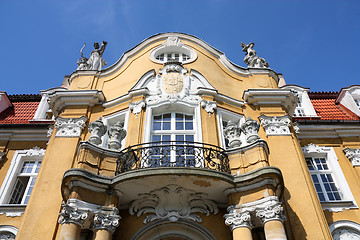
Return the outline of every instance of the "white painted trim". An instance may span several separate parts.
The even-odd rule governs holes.
[[[3,232],[9,232],[15,235],[16,237],[18,230],[19,229],[15,227],[10,225],[0,225],[0,235],[2,231]]]
[[[321,203],[323,208],[323,209],[327,209],[332,212],[338,212],[344,209],[357,208],[357,205],[345,177],[339,164],[338,159],[334,150],[333,147],[327,147],[319,146],[314,144],[310,144],[302,148],[305,157],[325,157],[333,177],[336,185],[340,190],[343,199],[340,201],[332,201]]]
[[[300,139],[310,139],[315,138],[313,139],[326,138],[330,138],[353,137],[360,137],[360,126],[356,126],[355,124],[351,125],[344,125],[340,123],[327,124],[315,123],[311,124],[309,123],[303,124],[299,121],[298,124],[300,132],[298,135],[299,140]]]
[[[359,232],[360,234],[360,224],[352,221],[345,220],[341,220],[330,224],[329,226],[331,234],[332,232],[332,235],[334,231],[340,228],[349,228]]]
[[[4,206],[8,205],[12,207],[22,206],[24,205],[18,204],[7,204],[10,198],[10,196],[23,162],[28,160],[35,161],[41,161],[45,153],[45,150],[37,147],[33,147],[35,148],[24,150],[17,150],[14,155],[11,161],[10,166],[0,189],[0,206]],[[6,209],[0,211],[3,213],[7,213]],[[12,212],[10,207],[9,212]]]
[[[360,100],[360,85],[357,85],[342,89],[341,90],[336,100],[336,103],[340,103],[358,116],[360,116],[360,110],[358,106],[356,105],[355,100]]]

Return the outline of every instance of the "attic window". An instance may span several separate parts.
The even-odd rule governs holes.
[[[196,60],[197,56],[196,52],[191,48],[182,43],[178,37],[168,37],[166,41],[163,44],[151,51],[150,56],[151,61],[158,63],[163,64],[171,60],[175,60],[184,64],[192,62]]]

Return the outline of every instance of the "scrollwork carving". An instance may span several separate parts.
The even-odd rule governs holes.
[[[343,149],[343,150],[346,156],[351,162],[354,167],[356,166],[360,166],[360,148],[355,149],[351,148],[347,148]]]
[[[288,115],[280,116],[270,116],[260,115],[259,117],[261,124],[265,129],[267,135],[275,135],[279,136],[284,135],[290,135],[290,131],[289,129],[291,121]]]
[[[242,212],[237,212],[234,206],[229,206],[227,210],[228,210],[228,214],[226,214],[224,215],[225,219],[225,224],[230,227],[232,231],[237,228],[243,227],[252,228],[251,217],[250,212],[246,211]]]
[[[256,217],[260,218],[264,224],[269,221],[279,220],[280,221],[284,221],[285,219],[283,207],[282,207],[280,202],[267,206],[264,208],[256,210]]]
[[[135,116],[136,119],[138,115],[141,111],[143,107],[144,108],[146,105],[144,100],[141,101],[131,102],[129,104],[130,111],[131,109],[132,111]]]
[[[181,187],[177,185],[172,184],[160,189],[154,190],[149,193],[140,194],[138,199],[132,203],[129,209],[131,216],[137,212],[137,216],[147,213],[151,213],[144,218],[144,224],[159,219],[167,219],[170,221],[177,221],[182,218],[185,219],[189,219],[194,221],[201,222],[202,220],[200,216],[193,213],[198,212],[208,215],[211,213],[215,214],[219,211],[216,205],[213,201],[204,198],[205,195],[201,193],[196,193],[195,191]]]
[[[76,224],[81,226],[83,225],[85,220],[87,219],[89,215],[87,210],[83,210],[78,208],[78,207],[67,204],[62,204],[62,209],[60,213],[59,212],[59,217],[58,222],[61,224],[67,224],[71,223]]]
[[[112,233],[117,229],[115,228],[119,226],[121,217],[118,214],[118,210],[117,208],[113,208],[103,207],[100,211],[95,213],[93,221],[93,229],[96,230],[100,230],[104,229],[112,232]]]
[[[86,124],[87,119],[86,115],[79,118],[63,118],[59,116],[59,117],[56,118],[55,126],[56,130],[57,128],[56,137],[80,137],[81,133],[84,128]]]
[[[205,111],[209,114],[209,117],[211,117],[211,114],[214,113],[214,112],[217,107],[217,105],[215,101],[203,100],[200,102],[201,106],[202,107],[203,107]]]

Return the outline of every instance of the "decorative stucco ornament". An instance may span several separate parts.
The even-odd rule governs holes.
[[[55,128],[57,129],[56,136],[57,137],[80,137],[81,133],[84,128],[86,124],[87,119],[86,115],[79,118],[65,118],[58,116],[55,123]]]
[[[103,53],[104,53],[107,42],[103,41],[100,47],[99,43],[95,42],[94,44],[94,48],[95,48],[91,53],[89,59],[83,56],[83,50],[86,45],[84,42],[84,44],[80,51],[81,55],[77,63],[78,67],[77,70],[92,70],[101,71],[103,67],[107,66],[107,62],[102,58]]]
[[[229,147],[232,148],[236,147],[240,147],[241,143],[242,143],[240,139],[241,133],[241,129],[238,125],[240,124],[236,123],[235,123],[230,120],[231,121],[228,121],[226,126],[223,132],[224,132],[224,136],[229,142]]]
[[[100,211],[95,213],[93,221],[93,226],[91,227],[95,230],[107,230],[113,232],[111,233],[115,232],[116,228],[119,226],[121,217],[118,214],[118,210],[117,208],[103,207]]]
[[[284,135],[291,135],[290,130],[289,128],[291,124],[291,121],[288,115],[280,116],[270,116],[260,115],[259,117],[261,125],[265,128],[265,131],[267,135],[275,135],[279,136]]]
[[[209,114],[209,117],[211,117],[211,114],[214,113],[214,112],[217,107],[217,105],[215,101],[203,100],[200,102],[201,106],[202,107],[203,107],[205,111]]]
[[[91,135],[88,139],[89,142],[93,144],[98,145],[102,143],[101,137],[106,133],[107,129],[107,127],[103,124],[102,119],[100,116],[96,121],[90,122],[88,126],[88,129]]]
[[[180,47],[184,46],[184,45],[178,37],[172,36],[174,37],[168,37],[164,44],[164,46],[168,47],[172,46],[176,46]]]
[[[119,150],[121,147],[121,142],[125,137],[127,133],[119,121],[116,124],[110,127],[109,126],[108,135],[109,135],[108,146],[109,148],[115,150]]]
[[[252,228],[251,217],[250,213],[248,211],[238,212],[237,211],[234,206],[230,206],[227,208],[228,212],[229,213],[224,215],[225,219],[225,224],[230,227],[232,231],[237,228],[243,227]]]
[[[280,202],[277,203],[269,205],[262,209],[257,209],[256,212],[256,217],[260,218],[263,223],[264,224],[269,221],[277,220],[282,221],[286,220],[285,219],[283,207],[282,207]]]
[[[34,147],[30,149],[26,150],[26,156],[43,156],[45,153],[45,149],[43,149],[37,146]]]
[[[244,60],[244,61],[250,69],[251,68],[268,68],[269,66],[265,59],[258,56],[257,56],[256,52],[253,48],[255,44],[252,42],[249,44],[248,45],[242,42],[241,43],[242,51],[246,53]]]
[[[247,143],[251,143],[259,139],[260,139],[258,133],[260,126],[260,125],[257,121],[252,119],[249,116],[245,122],[241,124],[241,129],[242,131],[246,136]]]
[[[360,166],[360,148],[355,149],[351,148],[347,148],[343,149],[343,150],[346,156],[351,162],[354,167],[356,166]]]
[[[323,152],[323,148],[319,146],[314,144],[315,143],[311,143],[306,146],[302,147],[303,152],[306,153],[319,153]]]
[[[81,226],[83,225],[85,220],[87,219],[89,215],[87,210],[82,210],[74,206],[67,204],[62,204],[62,209],[59,215],[58,223],[62,224],[66,224],[71,223],[76,224]]]
[[[135,116],[136,119],[138,115],[141,112],[142,108],[145,108],[146,104],[144,100],[140,100],[142,101],[131,102],[129,103],[129,107],[132,111]]]
[[[165,67],[161,69],[152,82],[153,82],[156,89],[152,91],[146,99],[146,105],[154,105],[163,102],[176,103],[174,102],[181,101],[186,102],[192,104],[198,104],[201,99],[198,95],[192,94],[189,91],[191,79],[187,69],[183,67],[181,63],[173,60],[171,60],[165,63],[164,62]]]
[[[180,219],[189,219],[194,221],[201,222],[202,220],[200,216],[193,213],[199,212],[208,216],[210,213],[217,214],[218,210],[216,204],[212,201],[204,198],[205,194],[201,193],[197,193],[193,190],[187,189],[177,185],[172,184],[163,188],[151,191],[150,193],[139,194],[139,198],[132,203],[129,209],[131,216],[137,212],[137,216],[147,213],[152,213],[145,217],[143,222],[146,223],[160,219],[166,219],[170,221],[177,221]]]
[[[341,229],[336,229],[332,234],[334,240],[360,240],[360,232],[354,230],[349,228],[339,228]]]

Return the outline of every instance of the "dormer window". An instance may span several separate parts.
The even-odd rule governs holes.
[[[174,60],[183,64],[186,64],[194,61],[197,57],[197,55],[195,51],[191,48],[182,43],[178,37],[168,37],[166,41],[160,46],[156,48],[150,53],[150,57],[151,61],[158,63],[163,64],[171,60],[173,61]]]

